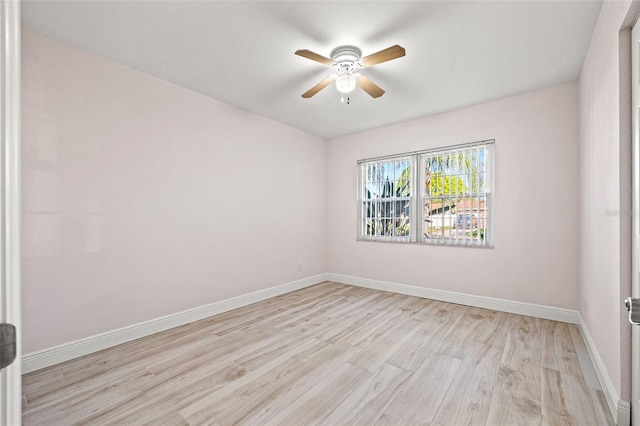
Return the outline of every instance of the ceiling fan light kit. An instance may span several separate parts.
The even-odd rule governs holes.
[[[358,47],[350,45],[346,45],[337,47],[331,51],[330,59],[309,50],[297,50],[295,54],[332,67],[335,71],[335,73],[321,81],[306,92],[302,94],[302,98],[310,98],[323,89],[335,81],[337,90],[342,94],[342,102],[344,102],[344,94],[352,92],[357,85],[372,97],[377,98],[383,95],[386,92],[370,80],[355,71],[371,66],[405,56],[405,49],[398,45],[393,46],[383,50],[367,56],[363,58],[361,50]]]
[[[361,75],[357,73],[353,73],[350,71],[346,71],[338,74],[336,78],[336,87],[339,92],[343,93],[347,93],[351,92],[355,89],[356,85],[356,79]]]

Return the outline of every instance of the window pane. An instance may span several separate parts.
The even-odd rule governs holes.
[[[362,190],[363,200],[372,200],[362,204],[363,236],[368,236],[385,238],[406,237],[410,236],[411,186],[411,159],[405,158],[400,158],[383,161],[378,161],[367,163],[362,167],[363,175],[363,186]]]
[[[488,223],[486,193],[490,187],[487,171],[489,145],[477,145],[449,150],[444,149],[438,152],[423,154],[422,158],[425,176],[425,182],[423,188],[425,230],[424,237],[426,242],[445,244],[486,245],[485,237]]]

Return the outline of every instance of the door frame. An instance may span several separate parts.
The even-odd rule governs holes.
[[[640,297],[640,214],[635,213],[640,211],[640,25],[637,21],[633,26],[631,35],[632,83],[632,193],[632,241],[632,297]],[[632,373],[631,384],[631,409],[632,425],[640,425],[640,327],[632,325],[631,354]]]
[[[20,0],[0,0],[0,167],[0,297],[0,322],[15,324],[17,331],[17,349],[16,360],[8,367],[0,371],[0,425],[20,425],[22,420],[21,353],[21,276],[20,224],[21,206],[20,180],[21,82],[21,41]]]

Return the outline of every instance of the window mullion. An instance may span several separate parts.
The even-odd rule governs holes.
[[[363,191],[364,183],[363,174],[364,166],[358,166],[358,174],[356,194],[356,199],[357,205],[356,212],[358,223],[358,233],[357,238],[362,238],[365,234],[365,230],[363,225],[364,221],[364,210]]]
[[[471,177],[473,185],[473,180],[475,177],[476,185],[477,219],[476,224],[476,244],[481,244],[482,239],[480,230],[481,220],[481,206],[479,178],[480,166],[480,148],[476,147],[474,150],[476,156],[474,159],[475,174],[474,172]]]
[[[419,173],[417,155],[411,157],[411,171],[410,194],[410,242],[417,242],[420,229],[420,223],[419,219],[418,208],[420,197],[420,191],[418,183],[419,177],[418,178]]]

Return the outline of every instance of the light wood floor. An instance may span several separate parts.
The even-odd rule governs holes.
[[[417,298],[327,282],[25,375],[23,387],[25,409],[23,418],[24,424],[155,424],[225,425],[236,424],[425,425],[609,425],[613,422],[578,328],[574,325]]]

